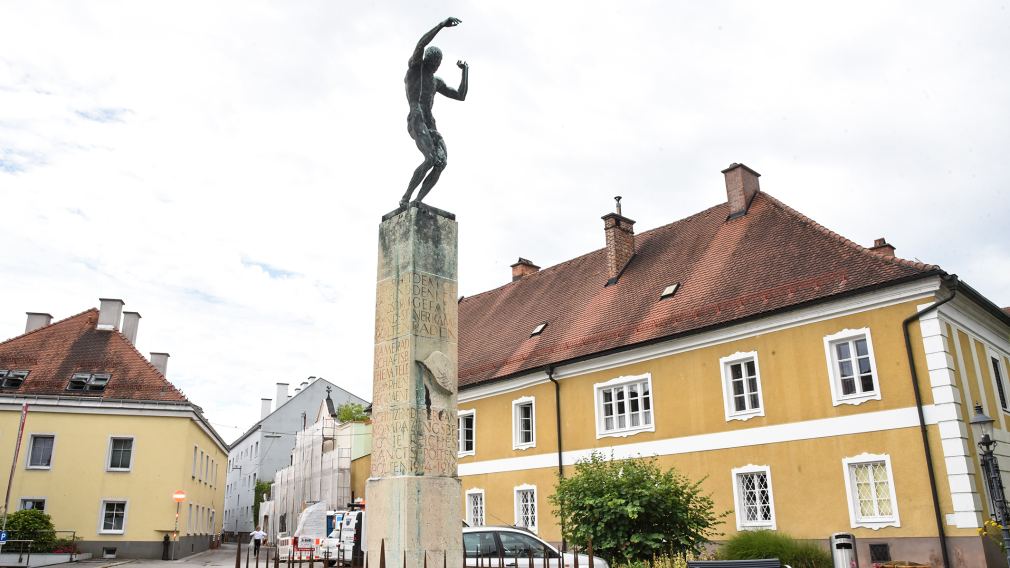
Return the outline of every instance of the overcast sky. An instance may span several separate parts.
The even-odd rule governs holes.
[[[260,397],[272,397],[277,380],[294,384],[314,374],[370,400],[377,227],[382,214],[394,209],[420,156],[407,134],[403,81],[407,58],[421,34],[449,15],[464,21],[435,38],[446,56],[439,74],[452,86],[459,81],[458,58],[471,63],[468,100],[436,99],[435,116],[448,146],[449,166],[426,202],[457,214],[460,230],[460,294],[470,295],[504,284],[518,255],[546,267],[605,245],[601,219],[619,193],[638,233],[676,220],[726,200],[721,169],[740,161],[760,172],[762,189],[861,245],[885,236],[900,256],[940,264],[1002,306],[1010,305],[1010,158],[1010,16],[1006,2],[759,2],[280,2],[3,2],[0,14],[0,339],[23,333],[25,311],[45,311],[61,319],[98,305],[98,297],[117,297],[142,315],[138,348],[171,353],[168,377],[204,410],[226,440],[232,440],[258,419]]]

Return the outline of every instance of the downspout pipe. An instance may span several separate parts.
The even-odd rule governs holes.
[[[951,275],[943,278],[943,283],[949,286],[950,292],[949,296],[932,304],[903,320],[902,326],[906,352],[912,383],[924,453],[930,485],[932,501],[938,534],[943,564],[947,568],[952,566],[950,562],[944,527],[944,522],[939,501],[936,480],[936,476],[928,438],[919,383],[919,379],[913,357],[912,344],[909,330],[912,323],[919,320],[923,316],[938,309],[942,305],[954,299],[957,293],[958,285],[957,275]]]
[[[564,478],[564,472],[562,456],[562,425],[560,395],[560,386],[558,382],[554,377],[554,368],[548,364],[544,370],[547,377],[554,385],[555,389],[556,415],[557,456],[557,463],[559,479]],[[562,533],[562,552],[567,551],[566,542]]]

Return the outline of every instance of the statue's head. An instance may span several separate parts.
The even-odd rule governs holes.
[[[428,46],[425,50],[423,57],[423,63],[426,70],[433,72],[439,68],[442,58],[442,52],[438,47],[432,46]]]

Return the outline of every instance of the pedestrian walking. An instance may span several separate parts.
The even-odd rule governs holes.
[[[251,543],[254,548],[254,555],[258,557],[261,545],[267,537],[266,533],[262,531],[260,526],[257,526],[255,531],[251,533]]]

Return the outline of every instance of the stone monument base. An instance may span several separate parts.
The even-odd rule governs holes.
[[[441,568],[444,556],[446,568],[459,568],[463,566],[461,479],[452,477],[414,476],[398,476],[368,479],[366,486],[367,522],[366,543],[369,567],[378,567],[382,535],[386,535],[384,546],[387,567],[404,567],[404,554],[407,568],[421,568],[425,566],[425,554],[429,568]],[[416,518],[405,518],[403,511],[416,511]]]

